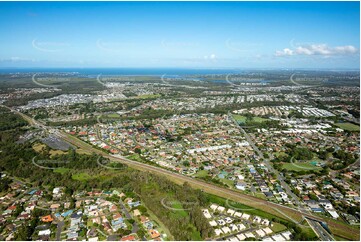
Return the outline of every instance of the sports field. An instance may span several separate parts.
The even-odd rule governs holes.
[[[360,131],[360,126],[350,123],[336,123],[335,125],[342,129],[349,131]]]

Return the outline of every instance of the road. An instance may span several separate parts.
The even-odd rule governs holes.
[[[236,201],[255,208],[262,210],[266,207],[268,212],[277,216],[283,217],[289,220],[294,221],[290,216],[294,218],[297,216],[300,222],[302,219],[302,215],[319,221],[323,221],[325,220],[315,215],[306,213],[303,211],[268,201],[245,194],[230,190],[229,189],[189,177],[158,167],[135,161],[120,156],[110,155],[101,150],[97,149],[77,138],[63,132],[56,132],[60,137],[66,141],[78,147],[102,156],[116,162],[120,162],[136,169],[143,170],[166,176],[177,182],[182,183],[186,182],[194,187],[199,188],[208,193],[212,194]],[[339,230],[352,231],[352,235],[356,235],[359,236],[360,232],[358,229],[350,228],[348,225],[335,222],[331,219],[327,221],[330,228],[335,227],[339,228]],[[16,111],[20,115],[31,124],[51,131],[53,129],[37,122],[30,117],[26,115]],[[11,110],[14,110],[5,106],[3,106]]]
[[[125,206],[121,199],[120,198],[119,203],[122,207],[122,210],[124,214],[125,214],[127,219],[133,219],[131,215],[130,215],[128,210]],[[136,221],[134,221],[134,223],[132,225],[132,233],[137,233],[139,229],[138,225]]]
[[[240,129],[243,134],[248,142],[252,147],[258,154],[258,155],[263,161],[268,170],[276,175],[277,179],[280,183],[284,190],[286,191],[287,195],[291,197],[294,202],[297,206],[299,211],[303,214],[305,214],[312,215],[308,208],[304,206],[297,195],[294,194],[288,184],[284,181],[283,176],[277,171],[279,170],[274,169],[271,163],[270,164],[270,159],[265,158],[263,152],[258,149],[253,140],[248,134],[238,123],[233,117],[231,113],[228,113],[229,118],[233,120],[233,121]],[[333,238],[319,223],[312,220],[307,220],[306,218],[306,220],[311,227],[320,238],[325,237],[329,241],[335,240]],[[273,158],[273,156],[271,153],[270,157]]]
[[[322,225],[318,222],[311,219],[307,219],[306,217],[306,221],[309,223],[316,234],[322,241],[333,241],[335,240]]]
[[[284,180],[283,178],[277,170],[273,168],[272,164],[270,163],[270,159],[265,158],[263,152],[259,150],[259,149],[255,144],[253,140],[248,134],[238,123],[233,117],[231,113],[228,113],[229,118],[233,120],[233,121],[236,125],[241,131],[245,137],[247,141],[251,146],[258,154],[258,155],[263,161],[269,172],[273,173],[275,174],[277,179],[286,192],[288,196],[290,196],[295,203],[299,206],[303,206],[300,201],[298,197],[294,194],[289,186]]]
[[[65,221],[59,221],[57,225],[56,240],[59,241],[62,239],[60,238],[61,236],[62,229],[65,223],[63,222]]]

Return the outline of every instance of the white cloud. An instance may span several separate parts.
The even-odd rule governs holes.
[[[324,56],[345,55],[349,55],[356,54],[360,51],[356,47],[349,45],[345,46],[341,46],[331,47],[326,44],[313,44],[309,45],[305,45],[296,47],[293,50],[286,48],[281,51],[276,51],[274,55],[279,57],[282,56],[303,55],[320,55]]]
[[[359,51],[356,47],[349,45],[345,46],[343,46],[335,47],[335,49],[338,53],[343,54],[354,54],[359,52]]]
[[[213,61],[216,60],[216,55],[214,54],[212,54],[208,56],[207,55],[205,56],[204,57],[205,60],[209,60]]]
[[[290,48],[286,48],[281,51],[276,51],[275,56],[289,56],[293,55],[293,50],[289,49]]]

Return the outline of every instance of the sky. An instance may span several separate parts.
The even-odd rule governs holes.
[[[293,68],[360,69],[360,2],[0,2],[0,67],[116,67],[159,68],[163,67],[184,68]]]

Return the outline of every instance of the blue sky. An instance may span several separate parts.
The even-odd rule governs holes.
[[[196,68],[353,68],[359,68],[360,28],[360,11],[359,2],[174,2],[6,2],[0,2],[0,67],[165,67]]]

